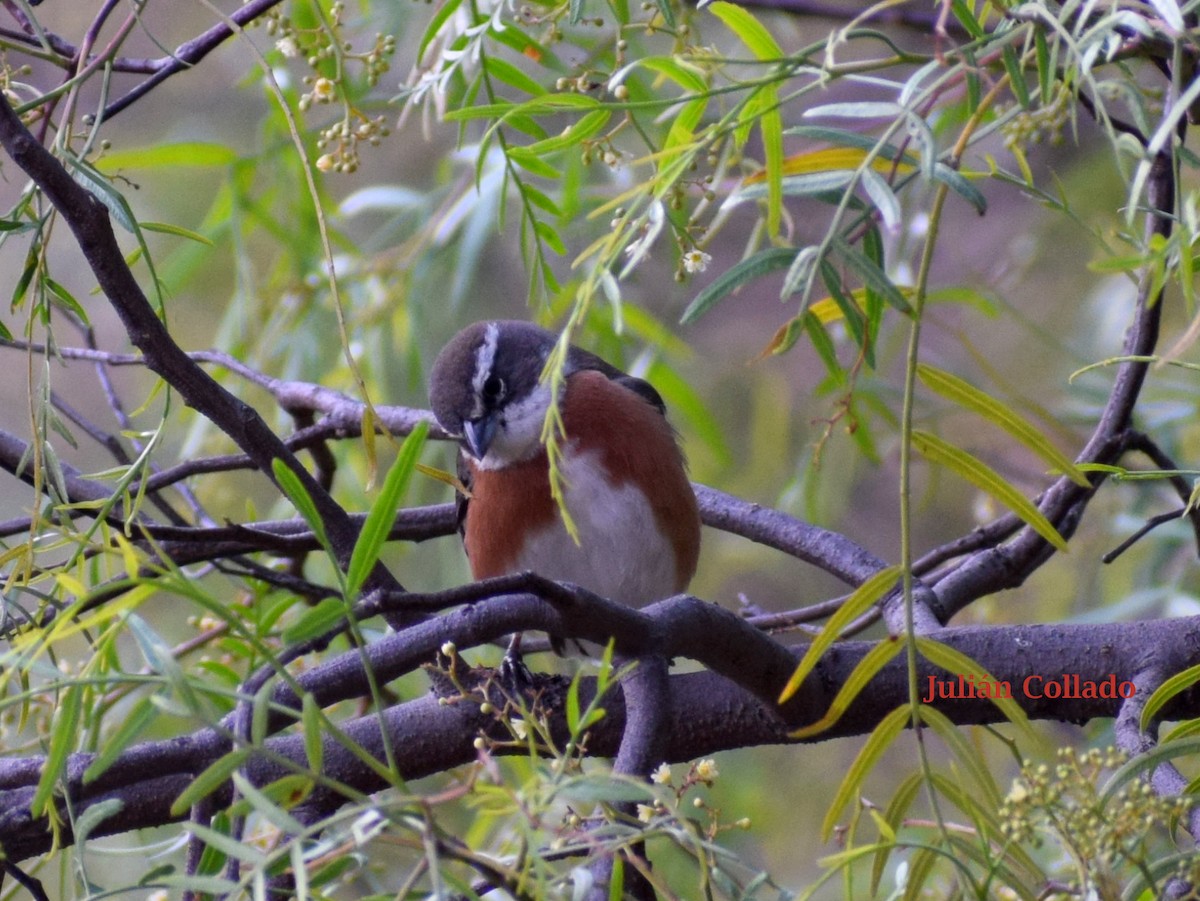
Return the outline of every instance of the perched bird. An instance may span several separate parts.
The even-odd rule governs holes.
[[[648,382],[629,376],[592,353],[570,346],[559,405],[565,433],[561,463],[565,506],[577,530],[579,544],[569,535],[551,491],[548,457],[540,435],[552,400],[550,384],[540,378],[558,336],[521,320],[476,322],[458,333],[437,356],[430,378],[430,403],[438,422],[461,443],[460,477],[471,493],[459,501],[460,526],[473,577],[479,579],[529,570],[552,579],[573,583],[612,600],[639,607],[684,591],[696,569],[700,540],[700,518],[676,435],[666,419],[664,401]],[[507,662],[519,666],[517,635]]]

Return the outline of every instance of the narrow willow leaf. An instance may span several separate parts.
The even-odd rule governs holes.
[[[437,36],[445,24],[455,13],[461,5],[462,0],[445,0],[431,18],[429,23],[423,33],[416,53],[415,60],[420,61],[431,43]]]
[[[863,691],[878,672],[904,648],[904,643],[896,636],[889,636],[876,644],[868,653],[863,656],[842,685],[825,715],[815,722],[789,733],[789,737],[798,739],[810,737],[824,731],[837,722],[857,697]]]
[[[760,252],[740,262],[723,273],[697,295],[685,310],[680,319],[681,324],[689,324],[695,322],[715,304],[744,284],[771,272],[786,268],[791,265],[798,251],[793,248],[771,248]]]
[[[172,816],[182,816],[194,805],[229,782],[234,772],[244,765],[252,752],[250,749],[240,749],[231,752],[217,759],[198,775],[173,802],[171,809]]]
[[[891,187],[884,178],[871,169],[866,169],[861,174],[863,186],[874,207],[878,210],[884,226],[890,230],[897,228],[901,217],[901,210],[899,202]]]
[[[97,755],[88,766],[83,775],[83,784],[89,784],[105,772],[120,755],[159,715],[159,711],[149,698],[144,697],[139,699],[122,718],[116,731],[103,742]]]
[[[68,157],[74,179],[83,187],[95,196],[109,211],[114,220],[123,228],[131,233],[137,233],[137,224],[131,209],[123,195],[113,187],[109,179],[88,163],[78,158]]]
[[[484,104],[447,111],[443,118],[448,121],[457,121],[477,119],[499,120],[501,125],[510,115],[523,114],[534,116],[543,116],[560,112],[599,108],[603,104],[595,98],[585,94],[556,92],[532,98],[521,103],[501,102],[490,104]]]
[[[833,245],[838,253],[863,281],[866,286],[879,293],[888,304],[907,315],[912,315],[912,309],[902,293],[881,268],[874,263],[864,254],[840,236],[834,236]]]
[[[783,704],[793,696],[823,654],[839,636],[843,628],[861,613],[868,609],[894,587],[901,571],[900,566],[892,566],[880,570],[858,587],[826,623],[821,632],[812,642],[786,685],[781,692],[778,703]]]
[[[911,720],[911,708],[906,704],[896,708],[883,718],[872,732],[849,767],[827,811],[821,827],[821,841],[829,841],[838,821],[847,805],[860,795],[863,782],[885,752]]]
[[[125,806],[125,802],[119,798],[110,798],[99,803],[87,805],[72,824],[73,830],[72,841],[83,846],[93,831],[106,820],[120,813]]]
[[[780,299],[784,300],[800,290],[802,286],[807,287],[815,266],[819,261],[820,252],[818,247],[810,246],[801,249],[790,266],[780,291]]]
[[[273,474],[276,482],[312,530],[320,543],[332,558],[333,554],[323,522],[314,503],[298,477],[280,458],[273,458],[272,463]]]
[[[343,622],[347,614],[345,601],[338,596],[324,599],[314,606],[308,609],[293,623],[283,630],[283,640],[289,645],[305,642],[325,634]]]
[[[283,834],[300,835],[304,833],[305,827],[242,774],[235,771],[232,777],[235,787],[256,814],[262,817],[280,830]]]
[[[59,303],[85,325],[91,325],[85,310],[71,293],[63,286],[52,278],[46,277],[44,281],[45,286]]]
[[[302,700],[302,712],[301,721],[303,733],[305,753],[309,771],[315,774],[323,773],[323,742],[324,732],[319,707],[314,697],[309,693],[304,693]]]
[[[984,794],[984,806],[997,810],[1001,804],[1001,798],[998,786],[984,762],[978,749],[972,746],[964,736],[962,730],[938,709],[929,705],[922,704],[919,709],[922,722],[931,728],[951,751],[960,763],[971,775]]]
[[[1019,59],[1011,44],[1004,46],[1002,53],[1002,59],[1009,78],[1013,93],[1022,108],[1026,110],[1030,109],[1031,100]]]
[[[997,682],[984,667],[963,653],[945,644],[926,637],[918,636],[916,640],[918,653],[932,664],[954,675],[971,675]],[[1024,711],[1016,702],[1014,698],[989,698],[997,708],[1032,741],[1037,742],[1038,738],[1031,728],[1028,718]]]
[[[761,60],[774,60],[784,56],[784,52],[766,27],[745,8],[723,0],[716,0],[708,5],[708,9],[730,29],[734,32],[753,54]]]
[[[823,117],[860,119],[865,118],[894,118],[907,115],[905,108],[895,103],[870,101],[845,102],[826,104],[810,108],[803,113],[803,118],[819,118]]]
[[[834,192],[839,192],[853,180],[853,171],[837,170],[785,176],[781,181],[780,189],[785,196],[813,197]],[[748,180],[723,202],[721,207],[723,211],[748,200],[758,199],[768,196],[769,186],[760,180]]]
[[[266,857],[255,844],[243,841],[219,830],[211,828],[198,822],[193,821],[186,824],[185,828],[205,844],[219,851],[228,857],[242,861],[255,867],[260,867],[266,864]]]
[[[128,168],[146,169],[155,168],[174,168],[182,166],[203,167],[226,167],[238,161],[238,154],[230,147],[223,144],[204,142],[182,142],[154,145],[126,150],[109,151],[97,161],[108,172]]]
[[[1067,543],[1055,528],[1028,498],[985,463],[967,452],[930,433],[918,430],[912,434],[913,445],[928,461],[945,467],[993,497],[1011,510],[1038,534],[1062,553],[1068,551]]]
[[[1099,793],[1101,809],[1107,806],[1118,791],[1129,782],[1151,772],[1161,764],[1182,756],[1191,756],[1200,753],[1200,736],[1157,745],[1149,750],[1140,754],[1117,769],[1109,778]]]
[[[883,819],[894,832],[898,831],[902,821],[907,815],[919,791],[924,784],[923,773],[915,772],[901,782],[883,814]],[[876,897],[890,853],[900,849],[891,840],[882,844],[875,853],[871,876],[871,896]]]
[[[184,238],[208,246],[214,246],[214,242],[203,235],[186,228],[168,223],[149,222],[143,221],[140,227],[145,231],[162,233]]]
[[[551,180],[557,180],[561,178],[561,172],[543,160],[536,153],[531,153],[524,148],[512,148],[508,154],[510,159],[531,174]]]
[[[636,65],[667,77],[690,93],[701,94],[708,90],[708,84],[703,70],[690,65],[673,57],[656,56],[639,59],[621,71],[626,71]]]
[[[527,146],[511,150],[510,155],[517,154],[522,158],[543,156],[576,146],[595,135],[605,127],[613,112],[608,109],[598,109],[589,112],[580,117],[577,121],[566,126],[561,133]]]
[[[1031,423],[1015,410],[992,396],[976,388],[957,376],[928,364],[920,363],[917,375],[930,390],[965,408],[974,412],[996,425],[1081,487],[1089,487],[1090,483],[1086,476]]]
[[[1140,727],[1143,731],[1147,731],[1152,725],[1159,711],[1177,695],[1191,687],[1200,681],[1200,665],[1196,665],[1174,675],[1164,681],[1153,692],[1146,702],[1141,714]]]
[[[354,601],[373,568],[395,520],[400,501],[406,491],[429,428],[427,421],[420,421],[405,440],[366,519],[354,547],[347,571],[347,600]]]
[[[759,120],[759,125],[763,147],[768,190],[767,211],[767,232],[773,239],[778,235],[782,219],[782,168],[783,164],[782,119],[776,87],[772,85],[762,89],[764,110]]]
[[[60,703],[54,714],[48,750],[33,798],[29,805],[30,813],[35,817],[45,816],[56,785],[64,773],[69,755],[76,740],[80,734],[79,725],[82,713],[83,687],[79,684],[70,684],[62,694]]]
[[[987,202],[984,196],[961,172],[943,163],[938,162],[934,167],[932,178],[936,181],[944,183],[952,190],[972,205],[981,216],[987,212]]]

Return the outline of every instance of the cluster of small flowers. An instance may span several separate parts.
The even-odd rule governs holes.
[[[662,763],[650,776],[651,782],[670,788],[679,802],[692,787],[697,785],[712,786],[720,774],[716,762],[711,759],[702,759],[691,765],[678,785],[673,783],[674,776],[670,764]],[[692,806],[698,810],[707,810],[710,821],[706,832],[711,837],[728,828],[749,829],[751,824],[749,818],[742,817],[730,824],[720,824],[720,811],[709,806],[701,795],[692,798]],[[637,816],[641,822],[649,824],[657,817],[669,814],[667,807],[662,801],[652,804],[637,804]]]
[[[325,172],[353,173],[358,167],[359,161],[358,146],[364,141],[371,146],[378,146],[391,131],[381,114],[370,120],[356,111],[351,111],[348,117],[321,131],[317,143],[317,148],[325,151],[316,161],[317,170]]]
[[[1052,144],[1062,143],[1063,129],[1068,120],[1073,107],[1071,94],[1065,86],[1059,82],[1050,101],[1035,109],[1023,110],[1002,127],[1005,145],[1010,149],[1038,143],[1045,139]]]
[[[999,810],[1002,831],[1012,841],[1020,843],[1055,837],[1067,842],[1079,858],[1103,870],[1127,859],[1130,848],[1136,846],[1153,827],[1174,821],[1188,812],[1192,801],[1185,796],[1168,797],[1159,795],[1147,781],[1140,778],[1132,779],[1104,803],[1098,785],[1101,774],[1121,766],[1126,760],[1126,755],[1116,748],[1092,749],[1078,753],[1069,748],[1059,749],[1056,765],[1025,765]]]
[[[359,148],[363,142],[375,147],[391,132],[382,115],[371,118],[358,111],[346,98],[340,80],[342,76],[333,77],[316,71],[321,64],[334,59],[337,72],[343,73],[350,62],[361,65],[368,86],[375,86],[390,69],[396,46],[395,36],[376,32],[372,46],[367,51],[355,51],[352,43],[341,38],[345,5],[339,1],[330,7],[326,26],[302,30],[280,12],[264,18],[266,30],[275,40],[276,49],[286,58],[302,57],[314,71],[301,79],[306,88],[298,102],[301,111],[306,112],[314,106],[342,102],[344,114],[341,120],[319,132],[317,147],[323,151],[315,163],[320,172],[353,173],[360,164]]]

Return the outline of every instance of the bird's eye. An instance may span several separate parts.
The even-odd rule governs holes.
[[[500,399],[504,395],[505,389],[505,384],[502,378],[495,375],[490,375],[484,382],[482,388],[482,395],[485,400],[493,402]]]

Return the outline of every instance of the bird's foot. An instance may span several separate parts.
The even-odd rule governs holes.
[[[518,648],[510,647],[503,657],[499,669],[499,674],[501,685],[506,691],[515,696],[524,695],[533,685],[533,675],[526,665]]]

